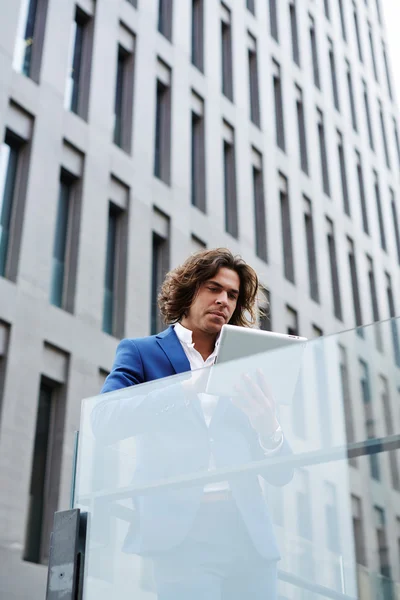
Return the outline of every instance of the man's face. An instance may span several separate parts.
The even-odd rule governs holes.
[[[194,298],[188,314],[184,320],[184,326],[192,331],[199,330],[211,334],[218,334],[224,324],[228,323],[236,307],[239,294],[240,282],[239,275],[234,271],[222,266],[214,277],[201,284],[196,296]]]

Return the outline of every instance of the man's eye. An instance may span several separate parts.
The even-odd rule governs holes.
[[[217,291],[217,288],[213,287],[210,286],[209,289],[211,291]]]

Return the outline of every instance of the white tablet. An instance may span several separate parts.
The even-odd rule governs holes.
[[[307,339],[302,337],[230,325],[224,325],[221,331],[217,356],[216,360],[217,368],[211,368],[206,392],[214,395],[227,396],[239,395],[236,386],[243,386],[245,373],[258,383],[257,370],[261,371],[277,403],[290,404],[297,384]]]

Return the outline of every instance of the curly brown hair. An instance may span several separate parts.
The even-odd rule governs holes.
[[[235,325],[249,327],[256,323],[256,304],[259,282],[255,270],[251,267],[239,256],[234,254],[227,248],[217,248],[209,250],[204,250],[194,253],[181,265],[167,273],[158,298],[158,303],[164,322],[170,324],[178,322],[187,315],[191,305],[201,285],[216,275],[220,268],[227,268],[236,272],[240,280],[239,294],[236,307],[229,323]]]

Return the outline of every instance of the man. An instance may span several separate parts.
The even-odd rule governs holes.
[[[279,555],[268,510],[256,474],[252,472],[237,478],[134,498],[135,506],[139,516],[137,527],[132,527],[125,541],[125,551],[152,557],[159,600],[229,600],[246,598],[276,600],[276,567]],[[95,434],[109,442],[131,436],[137,435],[138,466],[134,479],[137,484],[216,468],[235,467],[273,455],[287,455],[291,452],[277,420],[274,403],[263,380],[244,380],[240,400],[213,397],[203,393],[200,376],[194,377],[143,396],[100,402],[92,414]],[[159,298],[160,311],[169,328],[158,335],[140,339],[125,339],[119,344],[113,368],[101,392],[108,392],[212,365],[216,356],[221,328],[226,323],[242,326],[254,325],[258,284],[256,272],[240,258],[224,248],[202,251],[189,257],[184,264],[167,274]],[[265,469],[259,473],[273,485],[284,485],[291,480],[293,473],[291,468]]]

